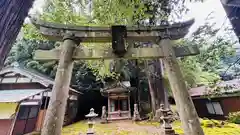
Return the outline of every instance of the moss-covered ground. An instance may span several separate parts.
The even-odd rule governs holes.
[[[94,129],[95,130],[97,135],[156,135],[160,134],[159,125],[159,124],[155,122],[141,121],[143,122],[133,123],[130,121],[121,121],[119,122],[115,122],[107,124],[103,124],[97,123],[95,124]],[[205,135],[240,135],[240,126],[235,124],[229,123],[224,123],[224,125],[222,125],[220,121],[205,120],[201,120],[201,122]],[[86,121],[82,121],[65,127],[64,126],[62,134],[65,135],[73,135],[86,134],[87,129],[87,125]],[[173,126],[175,130],[178,134],[183,134],[179,121],[173,122]]]

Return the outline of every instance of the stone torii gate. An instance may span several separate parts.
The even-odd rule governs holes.
[[[195,46],[173,47],[172,40],[176,40],[185,36],[188,32],[189,27],[194,23],[194,20],[176,24],[152,27],[127,27],[123,26],[101,27],[78,26],[74,26],[51,23],[47,23],[42,21],[32,20],[32,23],[40,30],[41,34],[51,40],[60,41],[64,41],[60,48],[54,49],[49,51],[39,50],[35,52],[35,59],[40,60],[59,60],[59,63],[56,75],[54,86],[52,91],[52,95],[46,115],[42,135],[60,135],[64,118],[65,108],[68,96],[68,92],[73,68],[73,61],[78,60],[109,59],[135,59],[142,58],[140,59],[162,58],[167,71],[171,87],[176,103],[184,131],[185,135],[204,135],[194,105],[188,92],[179,66],[176,57],[195,55],[199,53],[199,49]],[[112,49],[92,49],[77,47],[78,44],[86,42],[92,42],[97,43],[101,42],[103,43],[112,42]],[[134,42],[151,42],[158,45],[157,47],[134,48]],[[128,42],[128,47],[125,46]]]

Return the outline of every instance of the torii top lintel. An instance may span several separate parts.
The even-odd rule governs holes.
[[[42,20],[31,19],[31,22],[40,30],[41,34],[51,40],[60,41],[62,41],[63,38],[66,33],[71,33],[75,35],[75,37],[81,39],[81,42],[111,42],[112,38],[110,37],[112,36],[111,31],[111,27],[98,27],[86,26],[66,25],[60,24],[41,21]],[[127,27],[127,41],[137,41],[142,42],[155,41],[158,39],[167,35],[172,40],[176,40],[182,38],[187,34],[189,29],[194,22],[194,19],[191,19],[191,20],[179,23],[177,23],[170,25],[164,25],[151,27],[149,26],[144,26],[136,27],[138,26]]]

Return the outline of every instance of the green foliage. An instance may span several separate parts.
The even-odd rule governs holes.
[[[168,1],[150,1],[134,0],[130,1],[116,0],[107,1],[101,0],[93,0],[92,9],[90,8],[89,3],[91,4],[89,0],[49,0],[43,10],[43,13],[38,16],[45,21],[65,24],[69,24],[93,26],[98,25],[103,26],[107,26],[115,24],[134,25],[156,25],[161,20],[166,20],[169,16],[169,10],[164,6],[168,4]],[[197,56],[186,57],[179,60],[184,77],[189,87],[192,87],[196,85],[209,84],[213,83],[219,80],[218,71],[222,69],[221,64],[221,60],[233,54],[232,43],[226,40],[222,37],[215,39],[210,42],[206,39],[215,35],[218,30],[213,28],[212,24],[205,24],[196,31],[191,38],[184,40],[178,41],[180,45],[188,45],[197,44],[200,48],[201,54]],[[134,65],[130,61],[124,60],[120,63],[110,60],[93,60],[91,61],[85,61],[84,64],[93,71],[93,75],[97,77],[97,79],[102,81],[106,78],[112,78],[117,79],[124,78],[128,80],[130,77],[134,76],[133,71],[137,69],[133,67],[130,71],[130,65]],[[44,39],[31,24],[23,26],[25,39]],[[173,2],[169,4],[178,10],[173,10],[174,14],[179,14],[175,11],[185,12],[186,7],[182,6],[185,3],[177,2]],[[110,44],[101,44],[92,43],[88,44],[81,44],[86,47],[99,48],[106,48],[110,47]],[[37,62],[33,62],[28,65],[35,66]],[[117,68],[119,70],[112,70],[113,67]],[[168,84],[168,80],[164,82]],[[122,64],[124,66],[118,66]]]
[[[107,23],[101,22],[102,17],[98,17],[94,16],[94,20],[90,13],[89,13],[85,10],[91,10],[87,8],[88,1],[60,1],[62,0],[55,1],[51,0],[53,1],[49,1],[48,5],[41,16],[41,20],[42,19],[49,22],[55,22],[65,24],[86,25],[90,26],[99,25],[106,25]],[[120,76],[115,72],[111,72],[111,66],[114,61],[112,60],[91,60],[83,62],[93,71],[94,74],[97,78],[97,80],[102,80],[105,78],[111,77],[113,78],[117,78]],[[80,44],[82,45],[89,48],[109,48],[111,44],[93,43],[88,43],[86,44]],[[95,16],[97,10],[94,10],[100,7],[95,5],[97,5],[101,1],[94,1],[94,5],[97,7],[93,10]],[[122,67],[119,72],[123,71],[124,75],[127,72],[124,72],[125,67]],[[109,21],[107,22],[111,21],[107,19],[103,21]],[[103,15],[103,13],[100,14]]]
[[[203,65],[203,70],[209,71],[213,72],[218,73],[218,70],[223,67],[220,67],[220,62],[221,60],[233,55],[234,55],[235,51],[233,48],[233,44],[234,45],[230,40],[224,40],[224,37],[218,37],[218,38],[213,41],[213,42],[206,44],[203,43],[203,45],[199,47],[201,47],[201,53],[198,57],[198,61],[202,63]]]
[[[184,78],[187,83],[188,87],[192,87],[196,85],[208,85],[217,82],[220,78],[218,74],[212,72],[204,71],[203,70],[201,66],[202,63],[198,62],[197,61],[196,57],[194,57],[190,56],[192,57],[187,57],[180,60],[179,62],[183,75]]]
[[[152,18],[155,14],[159,14],[156,9],[162,2],[162,1],[155,4],[156,3],[150,1],[134,0],[129,1],[117,0],[106,1],[100,0],[96,0],[94,3],[94,17],[93,17],[96,22],[97,23],[102,24],[113,25],[120,25],[118,24],[125,25],[133,25],[142,24],[142,21]]]
[[[200,119],[201,124],[205,134],[208,135],[236,135],[240,134],[240,130],[239,125],[231,123],[223,122],[225,121],[212,120],[204,119]],[[182,126],[180,121],[175,121],[172,125],[176,133],[180,134],[184,134]],[[142,126],[146,125],[147,126],[152,126],[159,127],[159,122],[152,122],[142,121],[138,123],[136,123]],[[205,125],[207,126],[202,126]]]
[[[6,66],[11,64],[15,62],[17,62],[21,65],[28,68],[33,69],[48,76],[52,78],[54,78],[57,70],[57,66],[58,62],[56,61],[38,61],[34,60],[34,54],[37,49],[49,50],[59,46],[59,44],[52,41],[34,40],[24,39],[17,42],[16,43],[13,47],[5,63]],[[98,81],[96,81],[96,78],[91,69],[84,63],[80,61],[75,63],[73,71],[73,74],[71,82],[72,87],[79,90],[92,90],[96,89],[99,90],[102,84]]]
[[[154,116],[153,112],[151,112],[147,114],[147,117],[150,119],[148,120],[153,120]]]
[[[217,127],[221,127],[221,123],[218,121],[214,120],[210,120],[206,119],[207,120],[202,120],[200,121],[202,126],[207,128],[211,128],[217,126]]]
[[[206,23],[195,31],[191,37],[183,40],[178,41],[177,44],[181,46],[184,45],[196,45],[198,46],[200,50],[200,54],[196,56],[186,57],[180,59],[179,62],[185,79],[189,87],[192,87],[198,85],[209,85],[214,84],[218,81],[220,80],[220,71],[224,68],[222,65],[222,61],[225,59],[230,57],[234,55],[236,50],[233,48],[234,42],[221,36],[215,37],[216,33],[220,30],[214,28],[214,24],[212,24]]]
[[[14,62],[17,62],[27,67],[27,68],[31,68],[36,69],[41,72],[49,75],[50,77],[54,77],[56,70],[57,67],[56,62],[52,61],[48,62],[40,62],[33,59],[35,51],[36,50],[39,48],[46,50],[47,50],[51,49],[55,47],[55,43],[50,41],[35,40],[31,40],[23,39],[23,40],[16,42],[9,54],[9,55],[5,63],[5,65],[9,65]]]
[[[49,22],[53,22],[65,24],[77,24],[75,25],[83,24],[87,24],[87,19],[85,16],[81,16],[77,11],[75,7],[75,5],[80,5],[80,2],[75,2],[72,0],[66,0],[68,1],[62,0],[49,0],[44,9],[43,10],[44,12],[40,16],[41,19]]]
[[[30,24],[24,24],[22,28],[24,34],[24,38],[26,39],[33,40],[33,39],[38,40],[46,40],[39,32],[36,27]]]
[[[228,117],[228,121],[233,123],[240,124],[240,111],[236,112],[234,112],[230,113]]]
[[[230,123],[223,122],[215,120],[209,120],[205,119],[207,120],[200,119],[200,121],[202,124],[203,125],[205,124],[206,126],[202,126],[203,129],[205,134],[208,135],[236,135],[240,133],[239,125],[234,124]],[[180,127],[180,123],[181,122],[178,121],[174,122],[174,128],[176,132],[180,134],[184,132],[183,131]]]
[[[157,9],[163,9],[166,4],[168,4],[168,1],[150,1],[134,0],[130,1],[116,0],[107,1],[101,0],[97,0],[93,1],[92,9],[88,6],[91,1],[87,0],[77,0],[79,1],[71,0],[66,1],[62,0],[49,0],[43,10],[44,12],[38,16],[42,19],[49,22],[55,22],[64,24],[87,25],[89,26],[98,25],[104,26],[105,25],[119,24],[130,25],[142,24],[142,22],[148,19],[153,20],[164,20],[169,14],[163,12],[169,12],[165,9],[160,11]],[[86,61],[87,65],[92,69],[99,80],[101,80],[106,77],[118,78],[119,74],[115,72],[110,72],[110,66],[113,61],[108,61],[105,60],[101,61]],[[128,79],[129,77],[128,66],[123,66],[118,72],[124,76]],[[29,37],[36,38],[41,37],[30,28],[26,27],[31,34],[26,35]],[[96,47],[103,46],[105,47],[105,45],[101,44],[96,45],[95,43],[90,45]],[[174,5],[179,5],[176,3],[171,3]],[[89,46],[84,44],[83,44],[85,46]]]

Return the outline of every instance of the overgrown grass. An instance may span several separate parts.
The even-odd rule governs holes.
[[[117,126],[113,123],[111,124],[95,124],[94,129],[97,135],[148,135],[148,133],[147,132],[143,132],[133,131],[123,129],[116,127]],[[85,134],[86,134],[88,127],[86,122],[80,122],[73,124],[63,128],[63,130],[62,135],[79,135],[80,133],[84,135]]]
[[[240,125],[235,124],[231,123],[226,123],[221,127],[220,123],[222,122],[215,120],[205,120],[201,119],[200,121],[205,134],[206,135],[240,135]],[[176,133],[181,134],[183,134],[183,128],[182,130],[180,121],[176,121],[173,123],[173,127]],[[148,122],[144,121],[146,122],[141,122],[137,124],[144,125],[148,125],[159,126],[159,123],[155,122]]]
[[[205,135],[240,135],[240,126],[235,124],[230,123],[226,123],[221,127],[217,124],[215,124],[213,123],[218,121],[214,120],[215,121],[208,120],[201,120],[201,124],[204,131]],[[182,131],[180,124],[181,125],[179,121],[178,121],[174,123],[174,128],[177,133],[181,134],[183,133],[183,129]],[[213,125],[211,126],[209,128],[209,125]]]
[[[229,123],[225,123],[221,128],[221,124],[219,127],[220,121],[213,120],[215,121],[209,120],[201,120],[201,122],[205,135],[240,135],[240,126],[235,124]],[[138,129],[134,130],[135,129],[129,130],[124,128],[118,127],[117,127],[115,123],[110,123],[112,124],[96,124],[94,128],[94,131],[95,129],[97,135],[150,135],[152,134],[147,131],[141,130]],[[82,121],[77,123],[76,123],[63,128],[63,130],[62,134],[65,135],[79,135],[79,133],[84,134],[86,134],[87,130],[87,123]],[[155,122],[141,121],[143,122],[136,123],[135,126],[138,126],[144,128],[155,127],[159,127],[159,123]],[[177,121],[173,123],[174,130],[179,134],[183,134],[183,129],[182,131],[181,125],[179,121]],[[129,124],[133,124],[133,128],[134,127],[134,123],[131,123]]]

